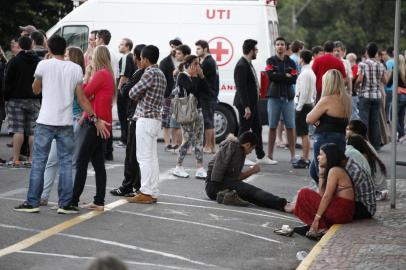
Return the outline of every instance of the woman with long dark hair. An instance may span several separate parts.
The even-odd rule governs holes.
[[[387,198],[388,194],[388,189],[386,180],[387,172],[385,164],[382,161],[377,155],[375,151],[370,147],[365,139],[361,136],[356,134],[351,134],[347,140],[347,144],[351,146],[360,152],[364,156],[368,163],[370,170],[371,176],[373,180],[375,185],[376,195],[377,200],[383,200]]]
[[[183,141],[180,148],[176,167],[173,171],[174,176],[185,178],[189,177],[189,175],[184,169],[182,165],[185,157],[190,146],[194,147],[197,168],[195,177],[199,179],[205,179],[207,175],[203,165],[203,138],[204,134],[203,125],[203,116],[201,107],[199,90],[203,89],[207,89],[207,87],[198,86],[206,82],[200,78],[202,71],[200,66],[198,57],[194,55],[188,55],[179,66],[179,70],[180,72],[177,79],[177,84],[179,87],[179,96],[188,95],[194,95],[198,101],[197,107],[198,111],[198,117],[191,123],[181,125],[183,137]]]
[[[355,208],[354,188],[352,180],[348,173],[344,167],[347,158],[337,145],[332,143],[329,143],[322,146],[318,156],[320,180],[319,187],[319,193],[308,188],[304,188],[299,191],[296,203],[292,205],[291,209],[284,209],[292,212],[307,225],[304,229],[308,231],[308,236],[318,238],[333,224],[337,223],[342,224],[352,221]]]

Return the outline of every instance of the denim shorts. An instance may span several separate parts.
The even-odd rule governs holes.
[[[268,101],[267,105],[268,115],[269,127],[272,128],[276,128],[281,118],[281,114],[283,117],[284,123],[286,128],[295,128],[295,114],[294,101],[292,100],[288,100],[285,98],[269,98]]]

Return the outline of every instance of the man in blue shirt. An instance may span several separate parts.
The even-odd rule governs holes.
[[[389,47],[386,49],[386,53],[383,54],[383,59],[384,59],[387,71],[387,76],[389,77],[391,72],[392,72],[394,66],[394,62],[393,47]],[[393,85],[389,86],[385,86],[386,99],[385,106],[385,112],[388,120],[392,119],[391,118],[391,114],[390,112],[392,101],[392,97]]]

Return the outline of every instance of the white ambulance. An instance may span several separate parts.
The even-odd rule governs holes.
[[[259,52],[257,58],[253,63],[260,79],[260,71],[264,70],[266,59],[274,54],[273,40],[278,36],[278,22],[275,4],[276,0],[129,0],[88,0],[74,10],[61,20],[47,32],[48,37],[58,33],[67,39],[69,45],[74,45],[86,49],[88,36],[91,30],[107,29],[111,32],[112,38],[109,47],[118,51],[118,46],[121,39],[125,37],[132,39],[135,44],[152,44],[159,47],[161,59],[169,54],[169,40],[177,37],[181,38],[182,42],[189,45],[194,53],[195,49],[194,43],[201,38],[209,42],[210,50],[219,67],[220,83],[219,103],[215,115],[215,121],[216,137],[218,141],[224,139],[227,134],[238,129],[237,110],[232,106],[235,90],[233,75],[234,68],[236,63],[242,55],[242,45],[244,40],[250,38],[257,40]],[[262,111],[266,110],[264,105]]]

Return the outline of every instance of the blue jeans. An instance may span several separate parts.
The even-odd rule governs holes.
[[[268,101],[267,105],[269,125],[269,128],[276,128],[280,120],[281,114],[282,114],[284,122],[286,128],[295,128],[295,114],[294,101],[292,100],[288,100],[285,98],[269,98]]]
[[[358,96],[352,96],[352,111],[351,120],[354,120],[359,119],[359,115],[358,104],[359,100]]]
[[[405,134],[404,122],[406,107],[406,94],[399,94],[398,97],[398,121],[397,125],[398,137],[399,138],[403,137]]]
[[[37,123],[34,135],[33,151],[32,156],[32,166],[30,174],[29,190],[27,196],[27,202],[31,205],[35,207],[39,206],[40,200],[44,185],[44,173],[51,146],[52,140],[56,138],[57,153],[60,167],[58,191],[59,197],[58,207],[64,207],[69,205],[72,195],[72,191],[73,187],[72,182],[72,157],[74,146],[73,126],[54,126],[39,124]]]
[[[56,141],[54,139],[52,142],[50,151],[44,174],[44,188],[41,197],[44,201],[49,199],[49,195],[51,191],[58,172],[59,164],[58,160],[57,151]],[[76,162],[79,152],[81,144],[85,135],[85,131],[81,127],[78,122],[79,118],[75,117],[74,118],[73,132],[74,134],[74,145],[75,143],[74,150],[72,160],[72,175],[74,176],[76,172]]]
[[[369,139],[371,143],[376,150],[380,149],[381,145],[381,132],[379,120],[380,118],[381,103],[381,99],[371,99],[360,97],[359,100],[359,115],[362,122],[367,126],[368,130]]]
[[[318,162],[317,158],[319,154],[320,150],[321,147],[325,144],[329,143],[333,143],[337,144],[340,150],[344,153],[345,151],[346,145],[345,134],[334,132],[319,132],[321,133],[316,133],[313,135],[314,141],[313,149],[314,151],[314,156],[310,166],[310,176],[318,183],[319,176],[318,169]]]

